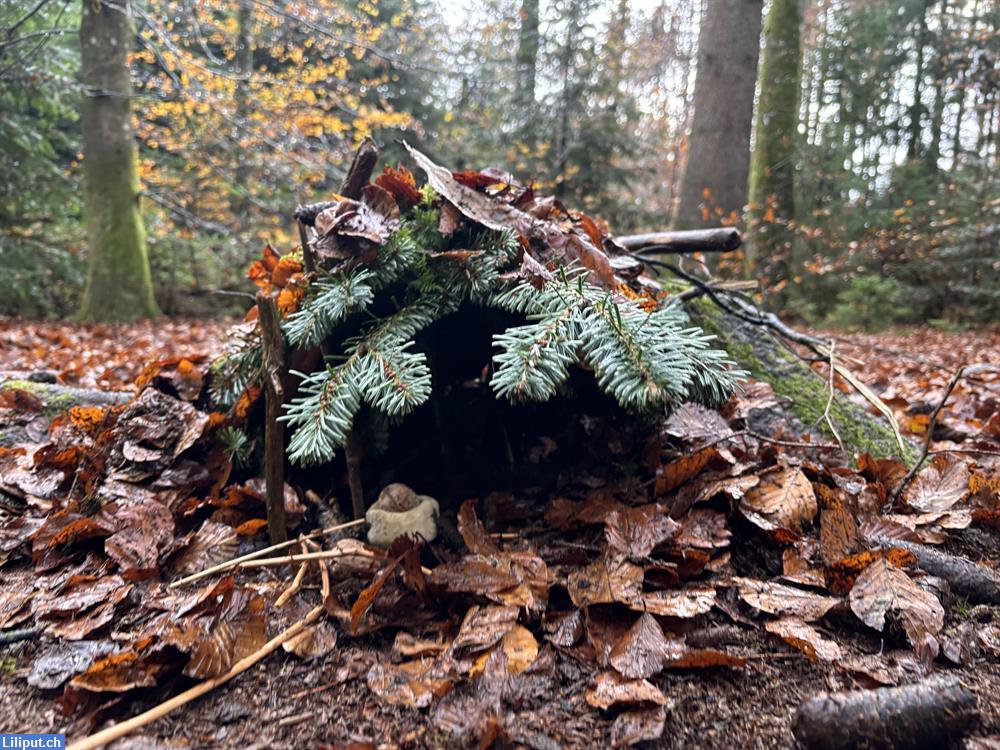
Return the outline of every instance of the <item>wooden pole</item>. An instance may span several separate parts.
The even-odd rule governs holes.
[[[266,504],[269,536],[272,545],[287,541],[284,497],[284,434],[283,422],[279,421],[284,395],[283,379],[284,371],[284,341],[280,326],[278,309],[274,298],[262,291],[257,293],[258,320],[261,330],[263,369],[263,381],[265,393],[265,466]]]

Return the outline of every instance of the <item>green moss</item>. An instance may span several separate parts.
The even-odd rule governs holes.
[[[808,429],[813,429],[829,439],[834,437],[823,416],[829,397],[828,384],[806,365],[789,352],[774,344],[754,326],[742,325],[737,319],[728,319],[709,299],[699,298],[687,304],[693,320],[707,332],[716,336],[732,358],[756,380],[770,383],[779,399],[787,403],[790,412]],[[892,429],[879,419],[867,413],[837,392],[830,408],[830,417],[846,447],[853,453],[869,453],[876,457],[899,456],[900,451]],[[916,457],[911,449],[901,457],[911,463]]]

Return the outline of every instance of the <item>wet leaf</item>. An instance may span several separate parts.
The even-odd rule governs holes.
[[[321,658],[333,651],[337,644],[337,632],[333,625],[327,619],[308,627],[291,639],[282,644],[283,650],[292,653],[301,659],[306,660]]]
[[[366,681],[370,690],[383,701],[391,705],[400,705],[412,708],[424,708],[450,691],[453,685],[452,679],[440,674],[435,662],[412,661],[397,665],[378,663],[373,665],[367,674]]]
[[[605,557],[581,569],[572,572],[568,577],[566,585],[574,605],[581,607],[593,604],[617,602],[628,603],[633,601],[640,595],[643,578],[642,568],[621,558],[610,556]]]
[[[467,611],[457,634],[450,648],[457,653],[482,651],[498,643],[516,624],[518,613],[517,608],[491,605],[485,607],[473,606]]]
[[[507,675],[519,675],[528,669],[534,662],[538,654],[538,644],[532,633],[524,627],[515,623],[504,635],[496,646],[480,656],[469,672],[473,675],[479,674],[485,670],[487,661],[495,650],[499,649],[505,656]]]
[[[668,434],[682,439],[690,443],[699,444],[717,441],[732,435],[733,431],[719,413],[696,403],[685,403],[674,412],[667,421],[664,429]]]
[[[609,550],[614,554],[637,560],[647,557],[655,547],[673,537],[680,527],[678,523],[669,517],[661,505],[649,504],[643,506],[612,511],[605,517],[605,535]]]
[[[191,574],[227,561],[235,557],[239,542],[235,529],[230,526],[209,520],[204,522],[187,547],[173,562],[173,567],[179,574]]]
[[[719,453],[713,446],[680,457],[658,470],[654,487],[654,494],[658,497],[664,495],[698,476]]]
[[[34,660],[27,678],[28,685],[45,690],[57,688],[76,675],[87,670],[94,661],[110,653],[115,648],[111,643],[103,641],[82,641],[74,643],[57,643],[48,647]]]
[[[631,608],[637,611],[645,611],[654,615],[681,618],[692,618],[706,613],[712,609],[716,600],[716,592],[714,588],[693,588],[684,590],[643,592],[639,597],[630,604]]]
[[[462,505],[458,514],[458,529],[469,551],[474,554],[487,555],[499,553],[499,549],[495,543],[490,540],[482,523],[476,515],[476,501],[467,499]]]

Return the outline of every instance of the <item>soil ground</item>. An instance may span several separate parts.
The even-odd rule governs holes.
[[[440,725],[447,720],[440,705],[421,710],[387,706],[370,692],[363,679],[368,666],[392,645],[388,635],[350,640],[321,659],[307,663],[280,651],[220,689],[112,746],[119,748],[192,748],[440,747],[448,743]],[[741,628],[738,642],[727,644],[727,651],[748,657],[746,668],[664,672],[652,680],[668,698],[665,732],[657,743],[644,746],[668,748],[780,748],[794,746],[790,728],[795,709],[815,692],[868,686],[832,665],[813,661],[758,628]],[[556,653],[556,665],[503,699],[507,733],[515,744],[552,748],[610,746],[611,716],[598,713],[584,703],[583,693],[591,672],[580,667],[569,654]],[[131,373],[120,362],[96,377],[84,374],[87,364],[101,360],[101,346],[110,360],[109,331],[59,325],[60,336],[44,335],[42,326],[0,321],[0,371],[47,367],[68,372],[66,347],[84,347],[77,383],[106,388],[126,388]],[[909,380],[922,374],[916,368],[922,360],[926,377],[933,380],[955,365],[956,352],[990,352],[998,345],[996,333],[950,335],[922,330],[923,342],[911,332],[873,338],[839,334],[849,354],[879,362],[877,367],[859,372],[880,390],[912,388],[911,384],[893,383],[885,354],[874,356],[877,346],[912,364],[896,369]],[[0,647],[0,732],[64,732],[78,736],[88,731],[94,717],[66,717],[58,702],[60,691],[38,691],[23,680],[40,646],[35,640]],[[939,665],[940,671],[958,676],[978,695],[983,718],[978,737],[1000,735],[1000,663],[985,657],[962,669]],[[200,336],[177,341],[170,336],[191,327],[182,324],[146,328],[144,349],[157,352],[216,354],[223,342],[225,325],[197,324]],[[973,528],[955,532],[945,549],[996,564],[1000,535]],[[838,640],[848,653],[872,653],[893,647],[856,623],[837,624]],[[189,685],[177,682],[152,689],[129,704],[129,715],[149,707]],[[457,708],[478,689],[475,684],[456,687],[448,705]],[[946,629],[969,615],[964,607],[951,607]],[[713,619],[722,627],[734,622],[721,612]],[[920,350],[930,338],[937,351]]]

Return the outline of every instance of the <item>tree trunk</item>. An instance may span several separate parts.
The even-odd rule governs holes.
[[[253,71],[254,43],[253,32],[253,6],[251,0],[241,0],[237,15],[238,38],[235,61],[237,66],[239,77],[235,93],[235,122],[237,127],[235,148],[236,160],[235,180],[232,189],[231,209],[236,217],[245,216],[250,204],[248,190],[250,170],[248,156],[241,143],[250,128],[250,81]]]
[[[801,38],[799,0],[774,0],[769,11],[764,31],[765,47],[760,68],[760,90],[755,135],[755,147],[751,158],[750,181],[751,242],[748,252],[748,269],[762,280],[765,289],[790,280],[794,272],[793,237],[790,226],[795,216],[794,178],[800,87]]]
[[[730,223],[741,215],[747,196],[753,104],[757,74],[763,0],[709,0],[700,31],[692,129],[675,225],[679,228],[699,228],[718,225],[719,221]],[[700,206],[707,203],[710,213],[704,215]]]
[[[89,272],[80,314],[85,320],[128,320],[156,316],[158,312],[153,295],[142,220],[139,209],[139,185],[130,110],[131,89],[128,60],[132,31],[124,5],[106,0],[85,0],[83,7],[79,38],[81,50],[81,77],[84,93],[81,109],[84,160],[85,206],[89,256]]]
[[[520,21],[516,61],[517,73],[515,102],[521,111],[533,108],[535,97],[536,74],[539,45],[539,0],[523,0],[519,15]]]
[[[929,0],[924,0],[920,13],[916,41],[916,67],[913,88],[913,101],[909,114],[909,132],[908,159],[916,159],[921,153],[921,139],[923,106],[922,101],[925,58],[924,51],[927,33],[927,15],[930,5]]]

